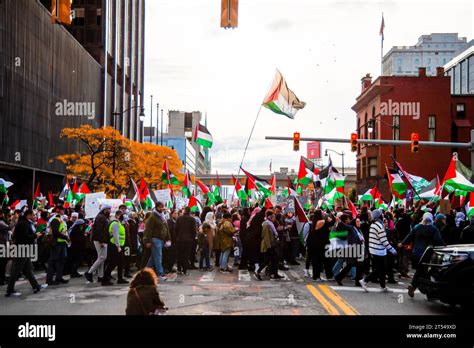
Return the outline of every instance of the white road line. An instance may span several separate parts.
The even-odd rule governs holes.
[[[238,280],[241,281],[251,281],[251,279],[250,274],[248,270],[238,270]]]
[[[290,270],[289,272],[292,277],[296,278],[296,282],[302,282],[304,281],[300,275],[295,271],[294,270]]]
[[[287,275],[285,272],[279,271],[278,274],[282,276],[284,277],[278,281],[291,281],[291,280]],[[269,279],[272,281],[274,281],[274,279]]]
[[[335,286],[330,286],[333,290],[346,291],[360,292],[364,292],[363,288],[357,287]],[[392,287],[393,293],[408,293],[407,289],[393,289]],[[369,290],[369,292],[376,293],[381,293],[380,290],[380,288],[368,288]],[[417,289],[415,292],[416,293],[420,293]]]
[[[215,272],[208,272],[201,277],[199,281],[202,282],[213,282],[216,274]]]

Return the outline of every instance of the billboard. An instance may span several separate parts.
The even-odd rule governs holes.
[[[307,158],[310,159],[317,159],[321,158],[321,143],[319,142],[311,142],[307,143]]]

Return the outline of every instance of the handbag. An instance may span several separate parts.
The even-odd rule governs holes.
[[[159,307],[152,311],[148,313],[147,312],[144,307],[141,301],[141,299],[136,289],[137,288],[133,288],[135,296],[137,297],[139,303],[144,315],[165,315],[167,310],[167,308],[165,307]]]

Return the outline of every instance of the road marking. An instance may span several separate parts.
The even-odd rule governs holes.
[[[214,281],[216,273],[214,272],[208,272],[201,277],[199,281],[202,282],[210,282]]]
[[[347,291],[360,292],[364,292],[363,288],[357,287],[335,286],[329,286],[334,290]],[[407,290],[405,289],[392,289],[393,291],[393,293],[407,293]],[[369,292],[380,293],[380,288],[368,288],[369,290]],[[415,293],[420,293],[419,290],[416,290]]]
[[[291,281],[291,280],[287,275],[285,272],[279,271],[278,274],[284,277],[281,279],[278,280],[280,281]],[[274,281],[275,279],[270,278],[271,281]]]
[[[250,274],[248,270],[238,270],[238,280],[241,281],[251,281],[251,279]]]
[[[310,292],[319,302],[329,314],[334,315],[340,315],[340,314],[336,308],[328,301],[324,297],[313,285],[309,284],[305,286]]]
[[[346,315],[359,315],[360,313],[329,287],[328,285],[319,285],[318,287],[322,290],[324,294],[332,300]]]
[[[290,270],[289,272],[291,276],[294,276],[292,277],[296,278],[296,282],[302,282],[304,281],[300,275],[295,271],[294,270]]]

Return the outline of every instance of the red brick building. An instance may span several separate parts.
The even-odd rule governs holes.
[[[470,131],[474,123],[474,95],[450,95],[450,77],[444,75],[443,68],[438,68],[436,76],[426,76],[426,68],[419,68],[419,76],[380,76],[373,82],[369,74],[362,78],[362,91],[352,108],[357,114],[357,132],[360,139],[383,139],[410,140],[412,131],[418,133],[421,141],[470,142]],[[391,146],[365,145],[360,144],[357,156],[357,189],[361,192],[377,183],[384,194],[384,198],[389,199],[388,186],[383,177],[386,172],[385,163],[391,168],[393,163],[390,155],[394,156],[407,172],[431,180],[438,174],[442,179],[450,160],[452,152],[459,151],[461,162],[470,167],[470,155],[467,149],[462,149],[420,146],[419,153],[412,154],[409,145],[395,147]]]

